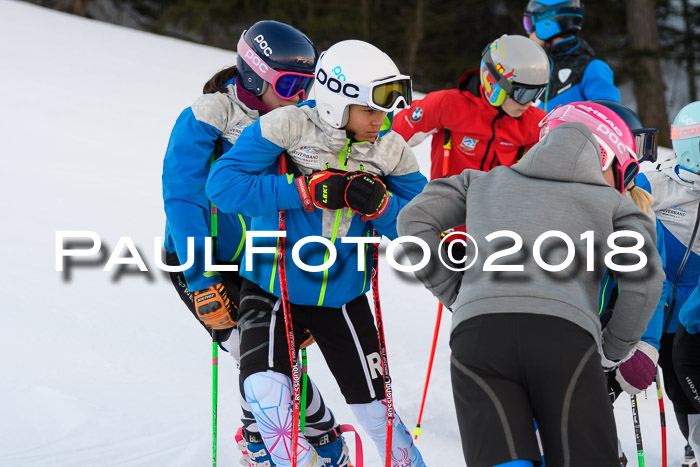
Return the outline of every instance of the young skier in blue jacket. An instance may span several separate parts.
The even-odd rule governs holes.
[[[578,37],[583,21],[583,2],[579,0],[533,0],[528,2],[523,19],[524,27],[530,38],[544,48],[551,60],[551,75],[548,86],[540,101],[535,104],[547,112],[553,110],[556,106],[576,101],[586,101],[602,99],[620,102],[620,94],[614,83],[613,71],[603,60],[595,58],[595,52],[586,41]]]
[[[700,275],[700,102],[694,102],[687,105],[678,112],[671,127],[671,139],[676,157],[656,166],[655,170],[641,174],[635,183],[651,193],[655,201],[652,207],[662,226],[666,250],[666,257],[664,293],[665,299],[660,304],[664,311],[659,357],[659,364],[663,370],[664,387],[673,404],[679,428],[687,441],[690,435],[689,417],[698,413],[698,409],[693,403],[693,398],[688,398],[685,390],[688,383],[676,374],[676,346],[674,342],[686,331],[680,320],[681,311],[697,285]],[[687,444],[681,466],[691,466],[696,462],[692,447]],[[689,304],[688,312],[693,305]]]
[[[411,78],[401,75],[391,59],[377,48],[363,41],[345,41],[335,44],[319,58],[313,92],[315,99],[266,114],[242,133],[234,147],[213,164],[206,190],[209,197],[221,210],[240,213],[252,217],[249,237],[258,231],[278,231],[280,210],[286,214],[286,278],[295,334],[305,327],[311,331],[349,406],[384,458],[387,441],[385,393],[377,334],[367,296],[371,281],[368,245],[344,242],[371,237],[374,231],[395,239],[397,213],[427,184],[408,145],[391,128],[391,111],[411,105]],[[264,440],[277,465],[291,465],[292,413],[290,357],[282,312],[276,238],[256,238],[253,247],[270,247],[274,254],[250,254],[243,258],[241,272],[243,279],[239,317],[241,344],[241,383]],[[396,416],[392,432],[392,465],[425,465],[404,424]],[[300,434],[296,453],[298,466],[316,466],[319,462],[315,451]],[[280,154],[287,153],[290,173],[279,175]],[[312,236],[316,239],[297,251],[295,260],[294,245]],[[301,262],[312,267],[332,263],[326,270],[306,271]]]
[[[174,125],[164,160],[162,181],[166,223],[165,247],[167,264],[176,267],[191,261],[191,266],[183,271],[170,273],[173,284],[187,307],[210,334],[216,330],[216,336],[222,348],[238,359],[238,333],[235,327],[241,278],[236,271],[213,272],[206,271],[206,263],[239,264],[244,252],[245,233],[250,223],[249,217],[239,214],[219,211],[217,216],[218,238],[213,252],[206,254],[205,238],[212,235],[211,205],[204,191],[212,159],[231,148],[237,140],[242,130],[272,109],[295,104],[311,89],[318,52],[312,42],[301,32],[289,25],[275,21],[260,21],[244,32],[239,39],[237,64],[219,72],[206,83],[203,94],[188,108],[183,111]],[[327,408],[316,386],[311,381],[307,392],[306,434],[332,466],[347,465],[348,456],[332,412]],[[260,438],[258,427],[246,403],[242,400],[244,436],[246,440],[247,461],[254,467],[266,465],[274,466]],[[193,238],[193,250],[188,252],[188,238]],[[267,74],[261,71],[260,65],[267,67]]]

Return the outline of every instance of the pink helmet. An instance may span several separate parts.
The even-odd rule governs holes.
[[[540,135],[540,140],[555,127],[565,122],[580,122],[590,129],[599,145],[601,154],[602,170],[606,171],[612,165],[615,178],[616,188],[622,193],[633,180],[639,171],[634,135],[622,118],[609,108],[593,102],[574,102],[556,107],[539,123],[542,128]]]

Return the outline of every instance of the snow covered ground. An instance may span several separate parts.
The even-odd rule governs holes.
[[[162,235],[164,222],[160,183],[162,159],[172,125],[180,111],[196,99],[204,82],[216,71],[234,63],[234,53],[71,16],[17,1],[0,0],[0,149],[2,156],[0,187],[4,221],[0,234],[0,271],[5,292],[0,339],[0,466],[202,466],[210,464],[211,345],[206,335],[183,306],[166,277],[155,268],[153,238]],[[397,410],[410,429],[416,424],[437,305],[418,283],[382,264],[381,286],[388,347]],[[449,382],[447,336],[450,317],[444,317],[419,446],[428,465],[463,465]],[[234,361],[226,357],[220,359],[219,462],[221,466],[239,465],[233,436],[239,415]],[[70,268],[70,275],[55,271],[56,234],[58,230],[92,230],[102,237],[104,257],[90,265]],[[660,431],[656,395],[639,398],[647,466],[660,466]],[[121,236],[132,237],[151,272],[102,272],[102,267]],[[317,349],[310,349],[310,372],[341,422],[355,423]],[[616,409],[619,431],[632,466],[636,463],[633,427],[628,397],[622,397]],[[683,443],[667,399],[670,465],[678,465]],[[365,436],[365,465],[379,465],[377,454]],[[423,168],[427,172],[429,147],[425,143],[416,150]]]

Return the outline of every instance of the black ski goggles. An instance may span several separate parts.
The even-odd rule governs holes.
[[[658,156],[657,152],[658,144],[658,129],[654,128],[644,128],[632,131],[635,139],[637,154],[637,158],[640,163],[645,161],[654,162],[656,161]]]
[[[540,99],[546,89],[547,85],[541,85],[537,86],[531,85],[525,85],[513,83],[513,88],[509,96],[519,104],[524,105],[537,100]]]

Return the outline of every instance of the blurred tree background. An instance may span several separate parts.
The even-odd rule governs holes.
[[[292,24],[303,31],[323,50],[338,41],[351,38],[369,41],[388,53],[402,70],[413,77],[414,89],[424,92],[453,87],[463,72],[478,65],[481,52],[485,45],[502,34],[523,34],[522,12],[528,0],[172,0],[29,0],[33,3],[91,18],[233,50],[242,31],[257,20],[274,19]],[[698,99],[696,80],[700,32],[700,0],[584,0],[584,21],[581,35],[614,70],[616,83],[623,88],[623,103],[637,109],[646,125],[662,127],[684,104]]]

